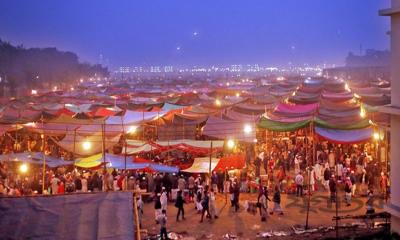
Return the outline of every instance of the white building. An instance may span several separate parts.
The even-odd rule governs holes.
[[[391,97],[391,105],[381,108],[381,112],[383,112],[391,114],[391,123],[390,125],[391,137],[390,141],[391,145],[391,172],[390,176],[391,184],[391,195],[390,202],[385,207],[386,210],[392,214],[391,223],[392,231],[400,233],[400,175],[398,172],[400,169],[400,118],[400,47],[400,0],[391,0],[391,8],[382,10],[380,11],[380,15],[385,16],[389,16],[391,19],[391,30],[390,34],[391,42]]]

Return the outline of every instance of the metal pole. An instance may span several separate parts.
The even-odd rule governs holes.
[[[209,168],[210,182],[211,184],[211,174],[212,168],[211,170],[212,160],[212,156],[213,146],[213,142],[211,139],[210,146],[210,151],[209,164]]]
[[[336,224],[336,239],[339,239],[339,224],[338,209],[339,205],[338,207],[338,170],[337,161],[335,157],[336,174],[336,178],[335,182],[336,184],[335,201],[336,204],[335,204]]]
[[[306,224],[305,228],[308,229],[309,219],[310,206],[311,196],[311,165],[311,161],[308,161],[308,194],[307,209],[306,220]],[[310,129],[310,133],[312,134],[313,142],[313,148],[314,146],[314,139],[313,126],[313,122],[311,122]]]
[[[140,226],[140,222],[138,213],[136,197],[136,193],[134,191],[133,196],[133,201],[134,213],[136,220],[136,224],[137,240],[141,240]]]
[[[121,116],[122,130],[122,136],[124,140],[124,169],[126,173],[127,167],[127,144],[125,128],[123,116]]]
[[[45,183],[46,165],[45,148],[45,140],[44,129],[43,114],[41,118],[42,126],[42,136],[41,134],[42,140],[42,156],[43,160],[42,173],[42,194],[44,194],[45,187]]]
[[[103,121],[102,128],[102,152],[103,158],[104,170],[106,170],[106,158],[105,154],[106,156],[105,149],[105,124]]]

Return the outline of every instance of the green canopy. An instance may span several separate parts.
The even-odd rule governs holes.
[[[270,120],[264,117],[262,117],[259,122],[258,125],[259,128],[262,128],[267,129],[273,131],[284,132],[288,132],[297,130],[305,127],[311,122],[310,120],[306,120],[292,123],[281,122],[275,121]]]
[[[366,128],[370,126],[369,120],[368,119],[364,119],[360,121],[355,121],[352,124],[340,123],[340,121],[333,123],[323,120],[319,118],[316,118],[315,121],[316,126],[324,128],[332,129],[345,130],[361,129]]]

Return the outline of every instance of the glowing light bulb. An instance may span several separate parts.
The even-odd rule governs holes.
[[[84,150],[90,150],[92,146],[91,142],[87,141],[83,142],[82,146]]]
[[[24,163],[20,165],[19,170],[21,173],[26,173],[28,170],[28,165],[25,163]]]
[[[252,128],[251,125],[247,124],[245,124],[243,131],[244,129],[244,133],[248,134],[252,132]]]
[[[227,141],[227,147],[231,149],[235,146],[235,144],[234,140],[230,139]]]

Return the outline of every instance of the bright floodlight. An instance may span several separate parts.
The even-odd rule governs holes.
[[[83,142],[82,146],[84,150],[90,150],[92,146],[91,142],[87,141]]]
[[[365,118],[366,117],[366,113],[365,109],[361,107],[360,110],[360,116],[361,118]]]
[[[25,163],[24,163],[20,165],[19,170],[21,173],[26,173],[28,170],[28,165]]]
[[[217,100],[216,98],[215,103],[217,106],[221,106],[222,103],[221,102],[218,98]]]
[[[240,93],[236,93],[236,97],[240,97]]]
[[[234,148],[235,144],[234,140],[230,139],[227,141],[227,147],[231,149]]]
[[[349,83],[345,83],[345,90],[349,92],[351,92],[351,90],[348,84]]]
[[[378,132],[374,132],[373,135],[374,140],[378,141],[380,138],[380,136]]]
[[[31,91],[32,96],[33,95],[37,95],[37,90],[33,89]]]
[[[137,126],[130,126],[127,132],[127,133],[132,134],[134,134],[137,130]]]
[[[245,124],[244,127],[243,131],[244,129],[244,133],[248,134],[252,132],[252,128],[251,125],[247,124]]]

